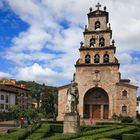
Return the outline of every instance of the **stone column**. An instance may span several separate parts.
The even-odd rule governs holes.
[[[92,104],[89,105],[89,110],[90,112],[89,113],[91,118],[93,113],[92,110]]]
[[[104,111],[104,105],[102,103],[101,108],[101,119],[103,119]]]

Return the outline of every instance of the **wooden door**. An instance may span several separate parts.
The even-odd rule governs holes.
[[[97,119],[101,119],[101,106],[99,105],[93,105],[92,108],[93,116],[92,117]]]
[[[109,106],[108,105],[104,105],[103,115],[103,119],[108,119],[109,110]]]

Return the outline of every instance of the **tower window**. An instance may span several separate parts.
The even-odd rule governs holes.
[[[99,63],[100,61],[100,57],[97,53],[94,57],[94,63]]]
[[[97,21],[95,23],[95,30],[100,29],[100,23],[101,22]]]
[[[127,111],[127,107],[128,106],[124,105],[122,107],[122,113],[126,113]]]
[[[107,54],[106,53],[103,57],[103,62],[105,63],[109,63],[109,55]]]
[[[95,47],[95,38],[91,38],[90,41],[90,47]]]
[[[127,97],[128,94],[126,90],[125,89],[122,93],[123,98],[124,97]]]
[[[86,55],[85,57],[85,61],[86,65],[88,63],[90,63],[90,55]]]
[[[105,45],[105,41],[103,37],[99,39],[99,45],[100,47],[104,47]]]

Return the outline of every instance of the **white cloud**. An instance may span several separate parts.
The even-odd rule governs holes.
[[[33,61],[37,61],[39,62],[44,61],[42,62],[47,61],[48,61],[56,57],[55,55],[51,54],[47,54],[43,52],[26,53],[20,52],[21,53],[13,52],[9,52],[11,51],[7,52],[6,56],[5,57],[9,60],[11,60],[17,64],[21,66],[23,66],[27,65],[32,64]]]
[[[17,72],[16,78],[19,80],[35,81],[41,83],[47,83],[49,85],[58,85],[59,79],[60,81],[62,77],[64,78],[61,74],[54,71],[46,67],[43,67],[38,64],[36,64],[36,63],[28,67],[23,67],[18,69]]]
[[[122,64],[131,64],[132,58],[133,57],[129,54],[124,52],[125,53],[119,54],[118,54],[117,58],[119,58],[119,62]]]
[[[12,76],[8,73],[2,72],[0,72],[0,79],[5,78],[10,78]]]
[[[32,26],[27,30],[29,31],[20,33],[20,35],[19,36],[14,38],[13,41],[13,48],[12,46],[11,51],[13,51],[18,52],[27,50],[32,52],[33,51],[39,51],[43,48],[47,41],[50,41],[51,37],[51,35],[50,35],[42,29],[34,26]]]
[[[72,80],[72,74],[74,71],[74,65],[79,56],[78,47],[79,49],[79,43],[83,36],[82,35],[84,25],[87,24],[87,18],[86,14],[88,13],[89,7],[93,6],[93,10],[95,10],[95,5],[97,2],[97,0],[90,1],[80,0],[41,0],[43,1],[35,0],[22,1],[16,0],[4,0],[8,2],[14,12],[23,20],[28,23],[30,27],[27,31],[22,32],[19,36],[13,38],[13,46],[9,49],[7,51],[5,55],[6,59],[12,60],[20,66],[18,69],[17,76],[18,79],[24,78],[25,80],[33,79],[40,82],[44,81],[56,84],[60,79]],[[116,41],[117,53],[118,58],[123,65],[121,65],[121,69],[123,77],[130,77],[134,82],[137,77],[137,73],[140,74],[140,71],[135,72],[134,68],[139,66],[138,60],[134,66],[132,63],[135,58],[131,56],[131,52],[135,51],[140,52],[140,39],[139,41],[140,32],[139,28],[140,22],[139,10],[140,1],[136,0],[135,1],[127,0],[115,0],[111,1],[110,0],[106,1],[102,1],[102,6],[106,5],[107,9],[110,13],[110,21],[113,32],[113,37]],[[66,30],[60,23],[65,20],[70,24]],[[46,61],[46,64],[41,65],[37,64],[31,61]],[[131,72],[125,71],[126,67],[127,68],[131,69]],[[49,49],[49,51],[43,52],[43,49]],[[35,67],[38,71],[34,73]],[[22,75],[22,71],[26,76],[24,77]],[[45,76],[50,78],[48,79],[46,81]],[[50,76],[45,73],[51,73]],[[55,80],[55,76],[59,80]],[[62,71],[64,75],[62,77]],[[57,52],[61,52],[60,54]],[[59,68],[59,70],[56,69]]]

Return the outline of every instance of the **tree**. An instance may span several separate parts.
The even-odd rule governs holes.
[[[14,117],[16,121],[17,119],[17,121],[22,117],[23,117],[27,120],[28,124],[32,121],[39,119],[38,118],[38,110],[34,108],[30,107],[24,109],[17,105],[15,105],[11,107],[10,110],[10,111],[14,113]]]
[[[44,109],[47,117],[55,117],[57,113],[57,93],[55,92],[52,93],[52,92],[47,93],[47,92],[43,94],[42,97],[42,104],[41,108]]]
[[[21,106],[15,105],[10,107],[10,111],[14,113],[14,117],[16,120],[20,120],[18,119],[22,116],[24,116],[25,112],[19,107]]]

